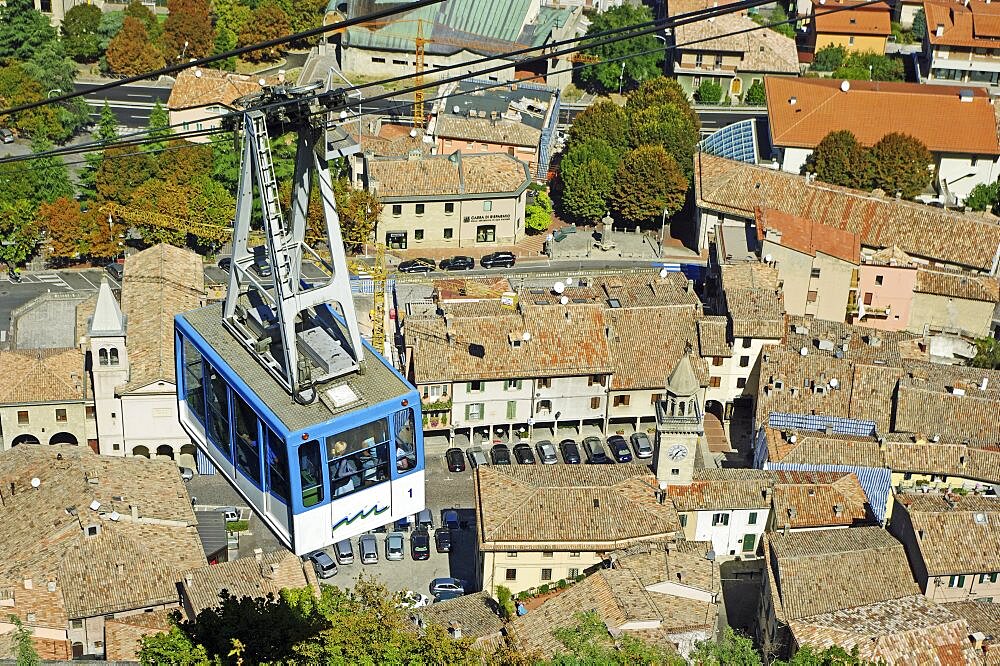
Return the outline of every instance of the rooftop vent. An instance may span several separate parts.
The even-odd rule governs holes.
[[[979,385],[979,390],[982,391],[986,391],[988,387],[989,383],[989,378],[987,377],[983,377]]]
[[[944,29],[944,25],[943,23],[939,23],[936,25],[935,34],[938,38],[939,37],[943,36]]]
[[[964,88],[959,91],[959,98],[961,102],[972,102],[974,94],[971,89]]]
[[[599,499],[595,498],[593,500],[593,506],[596,510],[600,508],[600,503]]]
[[[964,396],[966,392],[964,389],[957,386],[949,387],[950,393],[957,396]]]
[[[820,350],[827,351],[834,351],[834,345],[833,341],[824,339],[819,339],[817,342],[817,346]]]
[[[987,515],[983,512],[978,512],[974,514],[974,520],[976,524],[981,525],[986,525],[988,521],[987,520]]]
[[[790,97],[788,101],[789,105],[794,106],[797,104],[797,97],[793,96],[791,97]]]
[[[840,517],[842,515],[843,511],[843,506],[839,504],[835,504],[833,507],[834,514],[836,517]]]

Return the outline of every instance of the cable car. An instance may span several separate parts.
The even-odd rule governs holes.
[[[391,364],[360,338],[327,163],[328,152],[317,153],[326,143],[325,127],[314,122],[316,96],[307,94],[314,88],[279,87],[243,102],[243,153],[228,293],[224,302],[177,315],[174,321],[179,420],[194,442],[273,531],[294,553],[301,555],[417,513],[425,508],[423,436],[419,394]],[[289,220],[278,203],[278,190],[270,160],[269,127],[295,127],[298,146]],[[314,172],[323,200],[329,261],[305,243],[306,211]],[[311,284],[302,279],[301,262],[309,254],[327,266],[331,278]],[[250,247],[252,216],[260,215],[264,246]],[[266,276],[260,270],[262,251],[271,269]],[[279,122],[271,124],[273,110],[280,110]]]

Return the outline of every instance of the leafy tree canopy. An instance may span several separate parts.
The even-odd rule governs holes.
[[[847,55],[846,47],[831,44],[818,49],[815,53],[812,65],[812,70],[823,72],[831,72],[837,70],[843,65]]]
[[[749,106],[766,106],[766,92],[763,83],[759,80],[753,82],[744,95],[743,104]]]
[[[113,73],[125,76],[132,76],[164,66],[164,58],[151,40],[151,36],[143,22],[131,16],[126,16],[122,28],[109,44],[107,49],[106,58],[107,65]]]
[[[562,187],[560,200],[562,213],[579,222],[595,222],[603,218],[609,209],[609,200],[612,190],[617,167],[592,158],[574,168],[561,172]]]
[[[900,133],[889,133],[872,147],[871,152],[872,184],[874,188],[880,188],[890,195],[900,192],[903,198],[910,199],[917,195],[930,183],[932,176],[930,168],[932,157],[926,146],[913,136]]]
[[[705,104],[717,104],[721,101],[723,94],[723,89],[721,85],[710,79],[705,79],[698,88],[695,94],[698,102]]]
[[[158,41],[162,33],[163,28],[153,11],[139,0],[131,0],[124,11],[124,17],[130,17],[136,19],[142,23],[145,28],[150,39],[155,42]]]
[[[619,106],[607,100],[602,100],[590,106],[576,117],[569,131],[570,141],[582,141],[589,138],[600,139],[616,149],[627,149],[628,145],[627,128],[628,124],[624,110]]]
[[[551,199],[546,192],[542,191],[535,192],[534,202],[526,206],[525,223],[527,229],[534,232],[539,232],[548,229],[552,221],[553,207]]]
[[[901,59],[871,52],[851,53],[846,56],[840,66],[835,69],[832,77],[841,79],[856,80],[895,81],[903,81],[905,77],[905,68]]]
[[[125,15],[123,11],[102,12],[97,31],[99,35],[99,48],[101,53],[105,52],[110,42],[122,28]]]
[[[57,39],[57,34],[46,16],[34,9],[33,0],[8,0],[0,8],[0,63],[10,62],[15,60],[24,61],[31,59],[40,48]]]
[[[576,168],[581,165],[593,160],[603,163],[614,169],[616,168],[621,159],[621,153],[603,139],[597,138],[586,138],[581,141],[571,143],[565,151],[560,163],[560,172],[564,177],[567,172]]]
[[[663,52],[656,49],[660,43],[652,33],[642,36],[584,49],[585,54],[596,56],[602,62],[579,68],[578,73],[579,81],[587,87],[613,91],[618,91],[620,79],[623,87],[628,88],[662,73]],[[648,22],[654,19],[649,6],[624,4],[593,16],[588,35]],[[648,51],[645,55],[639,55],[620,61],[614,59]]]
[[[210,54],[215,40],[215,36],[210,15],[208,0],[169,0],[168,5],[169,12],[163,27],[161,46],[165,61],[174,62],[184,58],[200,58]]]
[[[700,127],[700,120],[691,105],[687,94],[675,79],[661,76],[644,81],[628,95],[626,106],[626,112],[630,118],[637,113],[649,108],[666,104],[672,104],[684,111],[690,116],[696,127]]]
[[[990,337],[982,338],[976,340],[976,344],[977,352],[976,356],[969,361],[969,365],[975,367],[993,369],[1000,369],[1000,342],[994,338]]]
[[[243,46],[274,39],[287,35],[292,31],[289,18],[285,11],[275,4],[268,3],[262,5],[255,10],[249,20],[238,35],[238,46]],[[242,57],[251,62],[262,62],[278,60],[281,52],[277,46],[265,49],[260,49],[247,53]]]
[[[686,663],[684,659],[674,652],[645,642],[626,633],[619,634],[617,640],[610,635],[604,622],[595,611],[577,614],[577,624],[571,627],[556,629],[553,633],[565,648],[566,653],[558,655],[549,660],[537,663],[543,666],[635,666],[641,665],[656,666],[680,666]]]
[[[923,40],[926,36],[927,29],[925,12],[922,6],[914,15],[912,26],[912,31],[915,37],[920,40]]]
[[[690,115],[673,103],[669,103],[645,109],[633,115],[628,132],[628,137],[632,146],[660,145],[674,158],[687,177],[693,176],[693,157],[699,137],[698,125],[693,122]]]
[[[35,206],[29,201],[25,199],[19,199],[14,201],[0,201],[0,236],[5,240],[0,246],[0,261],[12,268],[23,263],[33,254],[40,240],[40,233],[35,218]]]
[[[669,212],[677,212],[684,204],[689,183],[677,162],[661,145],[648,145],[637,148],[625,155],[617,172],[612,198],[612,206],[620,218],[630,223],[637,224],[660,216],[665,209]]]
[[[61,27],[63,42],[68,55],[79,62],[94,62],[101,53],[101,36],[99,32],[102,11],[96,6],[89,4],[80,4],[72,7],[64,16]]]
[[[975,211],[992,211],[1000,202],[1000,183],[996,182],[995,183],[985,184],[981,183],[972,188],[969,195],[964,201],[964,205],[969,209]]]
[[[858,142],[854,134],[847,130],[838,130],[830,133],[822,139],[813,152],[807,165],[808,170],[815,173],[818,179],[831,184],[860,189],[867,189],[870,182],[870,160],[869,151]]]

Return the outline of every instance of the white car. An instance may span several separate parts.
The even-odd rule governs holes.
[[[398,605],[401,608],[420,608],[429,605],[431,602],[431,598],[425,595],[411,591],[405,591],[400,593],[400,601]]]

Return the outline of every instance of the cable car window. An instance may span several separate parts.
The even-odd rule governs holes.
[[[288,458],[285,442],[277,437],[270,429],[265,427],[264,430],[266,434],[267,440],[268,486],[270,492],[285,503],[289,503],[290,492],[288,478]]]
[[[389,474],[388,419],[380,419],[327,438],[326,442],[330,471],[332,494],[337,498],[388,480]]]
[[[397,472],[404,473],[414,470],[417,464],[415,422],[413,409],[405,409],[396,412],[393,418],[396,433],[395,442],[395,456]]]
[[[298,451],[302,494],[302,503],[304,507],[313,506],[323,501],[324,495],[320,446],[318,440],[311,440],[299,447]]]
[[[235,462],[237,469],[241,472],[258,487],[261,487],[260,450],[257,416],[239,395],[233,392],[235,423]]]
[[[203,359],[201,354],[188,340],[184,338],[183,351],[184,373],[184,385],[186,402],[190,411],[203,426],[205,421],[205,413],[204,390],[202,372]]]
[[[206,372],[209,384],[207,397],[208,407],[208,413],[207,434],[212,443],[223,452],[227,459],[231,459],[229,419],[229,411],[228,388],[223,378],[214,368],[206,364]]]

